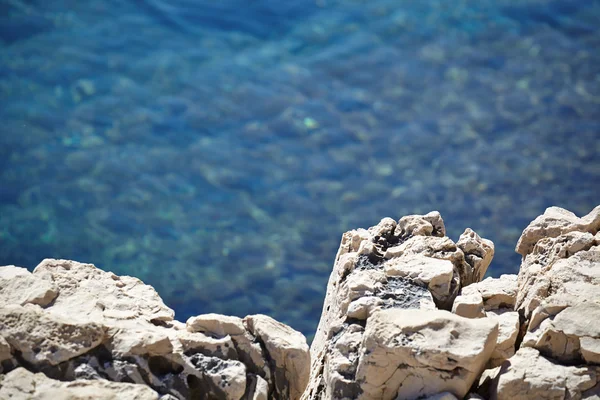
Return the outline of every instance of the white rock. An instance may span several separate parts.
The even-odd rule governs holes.
[[[508,363],[500,369],[494,386],[489,398],[500,400],[540,400],[577,399],[588,398],[589,392],[593,391],[595,386],[600,383],[600,367],[589,367],[565,366],[554,363],[539,354],[537,350],[526,347],[518,350]]]
[[[309,377],[310,355],[309,348],[303,335],[289,327],[265,315],[252,315],[244,318],[244,324],[250,333],[260,341],[273,365],[274,371],[274,385],[278,398],[294,400],[299,399],[307,385]]]
[[[454,294],[453,289],[454,266],[451,261],[433,258],[420,255],[413,255],[409,257],[400,257],[387,260],[383,265],[386,275],[391,276],[407,277],[424,284],[428,287],[434,298],[446,301]]]
[[[12,354],[12,350],[10,346],[2,336],[0,336],[0,375],[4,370],[4,365],[8,366],[12,366],[15,361]]]
[[[306,382],[310,365],[308,346],[300,333],[265,317],[253,316],[249,318],[253,334],[241,318],[210,314],[193,317],[185,324],[173,320],[173,311],[165,305],[154,289],[135,278],[118,276],[98,269],[91,264],[84,264],[73,261],[48,259],[43,261],[32,274],[23,269],[12,267],[0,269],[0,274],[14,293],[4,293],[0,309],[0,371],[14,369],[22,358],[32,370],[41,370],[64,381],[73,381],[81,378],[98,380],[102,378],[143,384],[163,393],[170,393],[171,398],[189,398],[204,392],[207,397],[237,400],[247,395],[260,400],[273,393],[282,398],[297,399]]]
[[[520,327],[519,320],[519,313],[508,309],[485,312],[486,316],[495,320],[498,322],[499,330],[497,341],[493,352],[487,367],[489,368],[498,366],[515,354],[515,347],[519,332]]]
[[[447,391],[460,398],[464,397],[473,383],[483,370],[493,351],[498,333],[498,323],[489,318],[475,319],[462,318],[446,311],[428,311],[391,309],[375,312],[367,322],[356,378],[361,390],[360,399],[414,399]]]
[[[494,256],[494,245],[492,241],[482,238],[475,232],[468,227],[460,237],[456,245],[461,249],[465,256],[465,260],[470,267],[461,278],[461,284],[465,286],[482,280]]]
[[[12,348],[20,352],[22,358],[33,365],[56,365],[89,351],[103,342],[106,337],[106,332],[104,327],[94,322],[79,323],[57,316],[50,316],[40,308],[32,305],[22,306],[11,305],[0,308],[0,335],[10,344]]]
[[[267,400],[269,399],[268,395],[269,389],[268,383],[261,377],[257,375],[248,375],[251,382],[248,386],[248,393],[250,394],[248,397],[249,400]]]
[[[16,305],[35,304],[39,305],[43,307],[47,305],[55,299],[57,295],[57,289],[55,284],[49,279],[42,279],[31,274],[27,269],[14,266],[0,266],[0,307],[6,305],[12,304]]]
[[[463,288],[460,295],[455,298],[453,305],[452,312],[460,316],[467,318],[480,318],[485,317],[484,305],[483,298],[477,290],[470,290],[473,285]]]
[[[200,353],[198,353],[188,358],[196,368],[201,371],[205,382],[203,394],[208,398],[240,400],[246,391],[246,367],[242,362],[233,360],[226,360],[216,357],[206,356]]]
[[[4,376],[0,383],[0,399],[68,400],[85,400],[89,399],[108,400],[158,400],[160,395],[145,385],[112,382],[105,380],[80,380],[65,382],[48,378],[42,373],[32,373],[23,368],[17,368]]]
[[[215,335],[218,337],[223,337],[227,335],[241,335],[245,333],[246,329],[241,318],[232,316],[228,316],[212,313],[214,314],[206,314],[190,317],[186,323],[187,330],[191,332],[203,332],[209,334]]]
[[[513,274],[503,274],[498,278],[488,277],[482,281],[469,286],[468,287],[476,290],[481,294],[484,303],[484,307],[486,311],[496,310],[504,308],[510,309],[514,309],[517,295],[517,275]]]
[[[139,319],[147,322],[156,321],[173,321],[174,312],[164,304],[155,289],[136,278],[125,276],[120,277],[110,272],[103,271],[90,264],[86,264],[68,260],[45,259],[33,271],[34,276],[52,280],[59,288],[59,294],[49,311],[54,314],[62,314],[71,318],[94,320],[100,320],[105,318],[126,319]]]
[[[539,216],[526,227],[519,240],[516,247],[516,251],[523,256],[531,253],[534,247],[540,239],[547,238],[554,238],[573,231],[596,233],[600,230],[600,206],[596,206],[590,213],[580,219],[573,213],[567,210],[557,207],[551,207],[547,208],[543,215]]]
[[[584,361],[590,363],[594,362],[600,355],[596,343],[600,341],[600,303],[592,302],[585,302],[560,310],[554,315],[545,319],[534,329],[526,333],[522,346],[534,347],[544,355],[566,363],[580,362]],[[581,339],[586,339],[582,347]]]
[[[303,396],[305,400],[356,398],[362,390],[363,383],[356,374],[364,349],[364,324],[369,325],[373,316],[386,311],[415,309],[425,314],[438,308],[450,309],[461,286],[461,277],[471,279],[486,268],[493,250],[492,244],[468,230],[463,238],[464,247],[469,251],[471,265],[465,259],[465,253],[451,240],[445,236],[445,228],[439,212],[432,212],[424,216],[414,215],[404,217],[396,224],[389,218],[384,219],[375,227],[347,232],[343,236],[329,280],[321,318],[311,348],[312,367],[309,385]],[[496,337],[490,343],[490,354]],[[492,320],[481,323],[495,325]],[[445,377],[447,372],[438,372]],[[432,395],[439,392],[427,392]]]
[[[571,232],[552,239],[541,239],[532,253],[527,255],[523,261],[518,279],[518,290],[516,306],[529,319],[536,308],[543,302],[553,302],[556,297],[568,297],[571,304],[574,304],[596,298],[600,298],[600,246],[595,245],[594,237],[590,233]]]

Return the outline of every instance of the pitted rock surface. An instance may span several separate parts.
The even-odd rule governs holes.
[[[445,310],[432,311],[391,309],[377,312],[367,321],[356,376],[360,391],[358,399],[415,399],[444,392],[449,392],[460,398],[465,396],[484,368],[494,349],[498,333],[498,325],[493,319],[469,319],[457,316]]]
[[[97,390],[108,398],[113,398],[110,390],[122,388],[116,383],[112,386],[104,381],[127,382],[123,393],[140,393],[131,398],[158,398],[158,392],[166,399],[259,399],[263,398],[298,399],[308,379],[309,351],[304,336],[266,316],[250,316],[246,320],[214,314],[194,317],[185,325],[173,319],[173,311],[166,306],[153,288],[133,277],[120,277],[87,264],[66,260],[47,259],[37,266],[32,274],[21,268],[0,266],[0,275],[15,292],[0,292],[0,373],[9,373],[2,378],[0,392],[15,393],[32,385],[49,388],[48,393],[64,392],[66,396],[80,396],[79,387],[86,388],[82,392]],[[30,370],[14,369],[20,365]]]
[[[460,247],[445,235],[445,226],[438,211],[423,215],[404,216],[398,222],[386,217],[377,225],[368,229],[357,229],[343,234],[329,282],[321,319],[311,348],[312,364],[309,385],[302,399],[328,399],[361,398],[366,399],[415,398],[447,391],[463,398],[491,356],[498,334],[497,322],[488,318],[478,321],[469,320],[438,309],[450,310],[454,300],[463,285],[469,285],[484,275],[493,256],[493,244],[469,229],[462,235]],[[414,332],[438,332],[428,336],[431,347],[422,342],[417,349],[387,349],[383,343],[380,348],[375,343],[386,342],[382,335],[398,336],[410,321],[403,321],[399,315],[431,319],[433,327],[423,323]],[[462,348],[464,342],[456,340],[453,334],[466,338],[470,337],[458,325],[467,326],[483,334],[470,342],[477,350]],[[453,367],[435,362],[440,344],[437,340],[445,341],[448,354],[455,354]],[[430,387],[422,382],[436,383]],[[386,326],[388,330],[381,331],[380,326]],[[412,352],[420,352],[417,358]],[[478,331],[477,326],[486,327]]]
[[[582,219],[560,208],[552,207],[526,227],[516,248],[523,256],[519,274],[482,279],[493,257],[493,244],[467,228],[456,243],[446,236],[444,224],[438,212],[403,217],[397,222],[387,217],[374,227],[344,233],[330,277],[320,322],[310,352],[303,335],[263,314],[242,318],[211,314],[193,316],[185,324],[174,320],[173,314],[152,288],[132,277],[120,277],[88,265],[66,260],[44,260],[32,273],[16,266],[0,267],[0,398],[212,399],[293,400],[391,399],[472,400],[600,399],[600,205]]]
[[[6,266],[0,269],[0,306],[7,304],[15,304],[19,305],[34,304],[45,307],[57,297],[57,287],[51,279],[43,279],[30,273],[27,269],[14,266]]]
[[[498,368],[497,375],[491,384],[492,391],[488,398],[496,400],[535,399],[547,400],[570,399],[598,399],[600,395],[600,366],[575,366],[558,364],[544,357],[535,349],[523,347],[509,361]]]
[[[95,399],[110,400],[159,400],[159,394],[147,386],[128,383],[120,383],[103,380],[82,380],[67,382],[51,379],[42,373],[33,373],[23,368],[17,368],[4,376],[0,382],[0,399],[71,400]],[[169,400],[164,395],[160,400]]]

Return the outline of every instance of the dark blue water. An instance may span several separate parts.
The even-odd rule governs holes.
[[[182,320],[205,311],[232,314],[267,313],[310,335],[316,326],[328,277],[341,234],[348,229],[374,225],[382,218],[440,210],[453,240],[468,226],[496,243],[496,256],[489,273],[517,272],[519,260],[513,249],[522,229],[548,206],[558,205],[583,215],[600,202],[600,1],[556,0],[461,0],[449,3],[432,0],[262,0],[132,0],[48,1],[0,0],[0,263],[33,267],[45,257],[66,258],[92,263],[118,274],[134,275],[153,285]]]

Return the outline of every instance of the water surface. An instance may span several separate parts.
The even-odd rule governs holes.
[[[0,0],[0,263],[33,267],[45,257],[76,259],[122,274],[134,275],[153,285],[181,319],[207,312],[241,315],[264,312],[310,335],[319,319],[325,286],[342,232],[375,224],[382,218],[439,210],[454,241],[467,226],[496,243],[496,256],[489,274],[515,273],[520,261],[513,249],[522,229],[548,206],[557,205],[585,215],[600,201],[600,1],[460,0],[455,2],[392,0],[221,0],[40,1]]]

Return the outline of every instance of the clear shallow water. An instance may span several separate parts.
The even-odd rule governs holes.
[[[224,1],[163,0],[45,1],[0,0],[0,263],[33,267],[44,257],[68,258],[95,264],[116,273],[134,275],[153,285],[181,319],[204,312],[232,314],[266,313],[310,335],[316,327],[328,277],[341,234],[349,229],[374,225],[382,218],[440,210],[453,240],[468,226],[497,244],[490,275],[518,271],[519,259],[513,250],[522,229],[548,206],[556,204],[583,215],[600,202],[600,1],[472,0],[455,2],[378,0]]]

